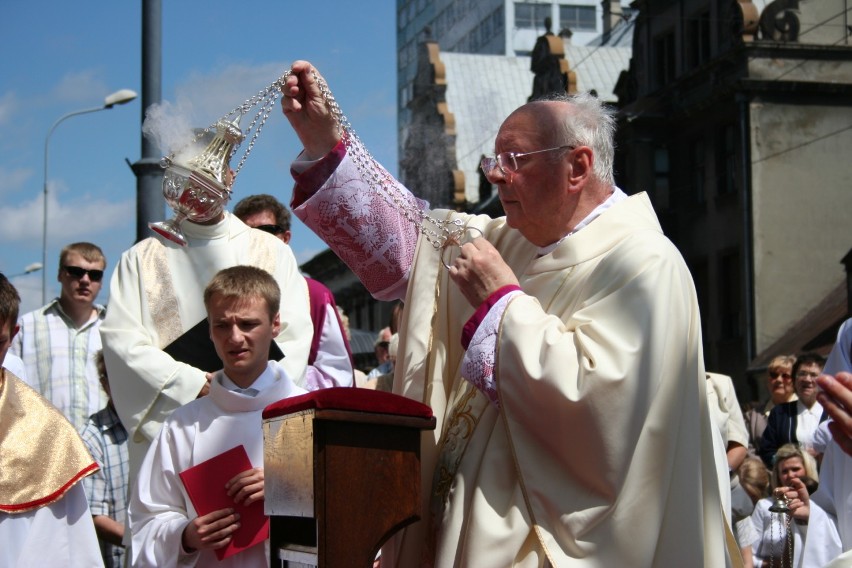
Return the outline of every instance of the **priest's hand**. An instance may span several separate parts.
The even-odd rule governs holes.
[[[305,148],[304,159],[313,160],[321,158],[334,148],[341,138],[336,120],[326,104],[324,96],[317,81],[319,74],[308,61],[295,61],[291,67],[292,73],[287,79],[282,89],[282,110]]]
[[[225,487],[228,495],[234,499],[235,503],[247,506],[253,503],[264,499],[264,472],[263,468],[254,468],[240,473],[227,482]]]
[[[506,285],[520,285],[511,268],[505,262],[495,247],[484,238],[477,238],[472,241],[461,246],[459,255],[454,261],[449,270],[450,277],[459,287],[462,293],[475,309],[493,293]]]
[[[210,389],[210,385],[212,381],[213,375],[212,373],[206,373],[205,377],[206,381],[196,398],[200,398],[209,394]]]
[[[835,376],[823,375],[817,378],[817,383],[822,391],[818,395],[818,400],[833,421],[828,426],[833,438],[846,454],[852,456],[852,373],[846,372],[838,372]]]
[[[182,545],[185,551],[190,553],[203,549],[218,549],[226,546],[231,539],[234,532],[240,527],[239,516],[233,509],[221,509],[193,519],[184,529],[182,536]]]

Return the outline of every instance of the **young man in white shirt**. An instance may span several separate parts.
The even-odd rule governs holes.
[[[269,346],[281,329],[279,310],[280,290],[274,278],[262,269],[249,266],[235,266],[218,272],[205,290],[204,301],[208,314],[210,336],[225,368],[213,375],[209,395],[195,400],[176,410],[166,421],[159,435],[153,442],[143,462],[129,510],[134,566],[206,566],[216,563],[215,551],[228,545],[241,522],[233,508],[225,508],[198,516],[179,475],[182,472],[239,445],[244,446],[252,466],[226,482],[227,493],[237,505],[249,505],[264,498],[262,411],[270,403],[304,392],[277,361],[269,361]],[[266,547],[255,545],[217,562],[216,566],[268,566]]]

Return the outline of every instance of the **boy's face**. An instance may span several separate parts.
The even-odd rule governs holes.
[[[239,386],[244,388],[250,386],[268,366],[270,343],[280,332],[280,319],[278,313],[270,320],[266,301],[260,297],[240,298],[232,298],[214,294],[210,299],[208,311],[211,338],[228,377]]]
[[[19,330],[19,327],[16,322],[1,321],[0,324],[0,366],[2,366],[6,355],[10,347],[13,338]]]
[[[61,285],[61,297],[64,301],[83,304],[90,304],[94,303],[102,287],[102,279],[93,280],[89,274],[85,274],[81,277],[75,276],[63,268],[59,270],[58,279]],[[63,262],[63,266],[88,270],[104,270],[104,261],[92,262],[88,261],[75,251],[69,251]]]

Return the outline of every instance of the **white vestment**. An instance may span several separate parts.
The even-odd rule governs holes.
[[[179,477],[179,473],[239,445],[244,446],[253,467],[263,468],[263,439],[261,414],[264,408],[274,402],[306,391],[297,387],[277,362],[270,362],[266,371],[253,384],[261,391],[253,397],[228,390],[221,384],[222,371],[216,373],[208,396],[193,401],[175,411],[165,423],[159,435],[151,445],[140,470],[128,511],[132,536],[133,566],[160,568],[183,566],[214,566],[225,568],[248,566],[261,568],[269,565],[266,546],[257,545],[219,562],[213,550],[204,550],[188,554],[183,550],[181,542],[183,530],[190,521],[198,516]]]
[[[127,431],[131,476],[137,471],[151,440],[156,437],[165,419],[178,407],[195,399],[205,383],[205,372],[176,360],[162,350],[188,330],[206,318],[203,296],[204,288],[219,270],[241,264],[259,267],[272,274],[281,288],[281,331],[276,340],[285,356],[281,363],[298,384],[303,380],[312,334],[306,285],[290,248],[274,236],[250,228],[227,211],[223,221],[208,227],[184,221],[181,226],[189,245],[182,247],[158,237],[146,238],[123,254],[111,281],[109,307],[101,329],[104,353],[115,407]]]
[[[647,197],[643,193],[618,203],[544,256],[501,218],[475,217],[442,211],[429,212],[434,218],[454,217],[493,244],[516,274],[524,293],[511,298],[503,314],[496,343],[495,371],[498,405],[461,376],[463,324],[475,311],[451,281],[437,251],[421,236],[411,265],[400,264],[410,244],[399,234],[412,228],[403,213],[366,187],[347,156],[322,187],[293,210],[354,270],[377,298],[405,298],[393,391],[432,406],[438,429],[424,434],[422,448],[423,520],[397,534],[383,551],[383,567],[442,566],[725,566],[726,551],[717,459],[712,446],[712,427],[706,402],[699,316],[691,277],[679,253],[663,235]],[[398,283],[382,274],[400,274]]]
[[[82,484],[76,483],[62,498],[48,505],[22,513],[14,514],[0,513],[0,566],[7,568],[59,567],[82,568],[103,567],[103,562],[86,496]]]
[[[0,368],[0,568],[24,568],[48,566],[79,568],[102,567],[103,561],[86,495],[80,480],[98,468],[80,437],[61,412],[34,390],[4,368]]]
[[[826,565],[824,561],[838,557],[830,566],[845,567],[852,566],[852,458],[848,455],[832,440],[827,445],[820,468],[819,488],[811,497],[811,503],[819,507],[820,511],[815,514],[812,506],[805,552],[806,568]]]
[[[810,568],[824,565],[831,568],[846,568],[852,565],[852,458],[843,451],[833,440],[829,440],[825,448],[820,470],[819,488],[811,497],[811,501],[817,503],[825,513],[815,515],[811,513],[809,535],[806,544],[805,567]],[[837,339],[824,368],[826,374],[835,374],[842,371],[852,372],[852,317],[843,323],[838,332]],[[831,564],[823,564],[822,557],[827,551],[833,552],[837,557]],[[820,429],[827,428],[826,423],[822,423]]]
[[[852,372],[852,318],[849,318],[840,326],[835,344],[826,361],[823,372],[827,374],[835,374],[841,371]]]

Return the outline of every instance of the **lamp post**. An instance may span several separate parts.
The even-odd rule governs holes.
[[[30,264],[25,267],[23,272],[9,276],[8,278],[10,279],[22,276],[36,272],[43,268],[43,263],[35,262]]]
[[[47,242],[48,220],[48,154],[50,137],[59,124],[65,120],[73,116],[95,112],[110,109],[114,106],[125,104],[135,99],[138,95],[135,91],[128,89],[122,89],[105,97],[103,106],[95,107],[72,112],[64,115],[54,122],[47,134],[45,141],[44,158],[43,215],[43,234],[42,267],[47,265]],[[47,286],[47,269],[42,274],[42,303],[46,304]]]

